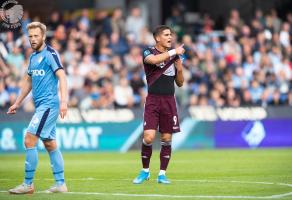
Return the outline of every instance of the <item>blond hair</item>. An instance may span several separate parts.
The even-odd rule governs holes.
[[[36,28],[40,28],[41,31],[44,36],[46,32],[46,25],[42,24],[44,23],[38,22],[32,22],[30,23],[26,26],[27,31],[28,30]]]

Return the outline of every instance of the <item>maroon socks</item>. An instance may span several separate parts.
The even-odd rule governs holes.
[[[171,157],[171,142],[161,142],[160,160],[160,170],[166,170],[170,159]]]
[[[145,169],[149,168],[150,160],[152,153],[152,144],[147,144],[143,141],[145,140],[143,140],[141,151],[141,155],[143,167]]]
[[[171,142],[161,142],[160,160],[160,170],[166,170],[170,159],[171,157]],[[143,141],[141,151],[141,155],[143,167],[144,169],[148,169],[149,167],[151,157],[152,153],[152,144],[146,144],[144,140]]]

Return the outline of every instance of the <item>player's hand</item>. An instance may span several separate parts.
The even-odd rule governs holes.
[[[174,50],[176,50],[176,54],[179,55],[183,55],[185,51],[184,46],[184,44],[181,45]]]
[[[67,102],[63,101],[61,101],[60,108],[60,115],[63,120],[64,118],[65,117],[67,113],[67,108],[68,110],[67,106]]]
[[[17,104],[13,104],[10,108],[9,106],[9,110],[8,108],[7,114],[15,114],[16,112],[19,107],[19,105]]]

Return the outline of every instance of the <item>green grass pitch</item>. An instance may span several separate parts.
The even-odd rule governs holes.
[[[152,157],[150,170],[151,174],[150,180],[140,185],[136,185],[132,184],[132,180],[138,173],[141,167],[140,160],[140,153],[137,151],[129,152],[124,154],[114,153],[64,153],[65,167],[65,176],[68,188],[73,193],[61,194],[45,194],[40,192],[51,186],[54,182],[50,167],[48,154],[43,153],[39,154],[39,161],[34,183],[37,192],[32,195],[9,195],[6,191],[10,188],[15,186],[23,181],[24,159],[24,154],[0,154],[0,200],[17,199],[42,199],[75,200],[100,199],[104,200],[115,199],[125,200],[166,199],[286,199],[292,199],[292,149],[274,149],[236,150],[232,150],[208,150],[178,151],[173,153],[167,174],[172,183],[169,185],[161,185],[156,182],[156,178],[159,170],[159,151],[154,151]]]

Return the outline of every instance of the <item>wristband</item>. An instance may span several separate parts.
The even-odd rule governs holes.
[[[176,50],[174,49],[170,50],[169,49],[168,53],[170,57],[177,55],[176,54]]]

